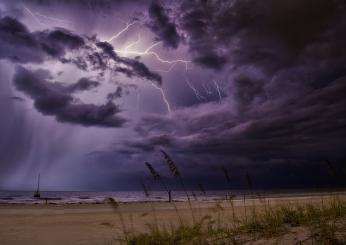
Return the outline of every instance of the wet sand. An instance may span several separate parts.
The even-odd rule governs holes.
[[[51,204],[27,205],[0,205],[0,245],[72,245],[76,244],[80,245],[103,244],[116,244],[116,240],[123,231],[146,231],[148,228],[148,224],[157,224],[162,227],[178,224],[179,216],[186,222],[192,222],[191,209],[187,202],[174,203],[179,211],[177,216],[174,205],[170,203],[160,202],[162,203],[129,203],[119,204],[116,209],[110,204],[69,204],[55,205]],[[224,215],[230,215],[231,209],[230,202],[226,201],[218,202],[200,202],[192,201],[193,214],[197,220],[207,214],[217,216],[221,207]],[[254,206],[259,209],[262,207],[264,202],[270,203],[273,207],[279,204],[321,202],[321,196],[300,196],[298,197],[255,199],[250,199],[246,200],[245,205],[249,208]],[[241,216],[244,214],[244,205],[243,200],[237,200],[233,202],[236,215]],[[329,198],[326,195],[322,197],[325,201]]]

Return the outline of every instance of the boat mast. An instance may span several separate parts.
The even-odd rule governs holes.
[[[37,192],[38,193],[39,193],[40,181],[40,174],[39,172],[38,179]]]
[[[36,198],[40,198],[40,194],[39,190],[40,186],[40,174],[39,172],[38,179],[37,189],[35,193],[34,194],[35,199]]]

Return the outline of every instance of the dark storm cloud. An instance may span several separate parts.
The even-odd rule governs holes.
[[[103,51],[102,56],[112,60],[118,63],[127,66],[125,67],[121,67],[119,66],[115,68],[115,71],[123,73],[129,77],[136,76],[141,77],[148,80],[156,82],[159,86],[160,84],[161,86],[162,80],[161,76],[157,73],[150,71],[148,67],[147,66],[136,59],[132,59],[118,56],[114,50],[113,46],[110,44],[106,42],[99,42],[95,45]]]
[[[20,63],[25,63],[29,62],[40,63],[49,58],[58,59],[64,55],[66,51],[69,51],[80,48],[84,45],[83,39],[77,35],[73,34],[68,31],[63,29],[59,29],[51,31],[31,32],[19,21],[11,17],[6,16],[0,19],[0,58],[7,59]]]
[[[158,73],[152,72],[149,69],[146,65],[138,61],[138,60],[126,58],[122,58],[118,61],[121,63],[127,65],[127,66],[132,68],[132,70],[129,70],[126,72],[127,76],[132,77],[133,75],[141,77],[151,81],[153,81],[160,85],[162,84],[162,79],[160,75]]]
[[[213,68],[219,68],[228,63],[235,66],[246,65],[256,65],[268,72],[274,72],[280,69],[296,65],[305,56],[313,61],[312,57],[307,57],[304,53],[312,46],[324,47],[314,55],[321,59],[328,59],[332,52],[325,52],[340,49],[341,53],[332,55],[341,57],[345,55],[345,48],[342,47],[340,39],[345,40],[345,34],[340,32],[345,26],[343,1],[310,0],[278,2],[274,0],[265,0],[257,1],[252,0],[248,1],[183,1],[178,12],[180,27],[187,37],[191,52],[198,63]]]
[[[24,102],[22,101],[26,101],[22,98],[17,96],[11,96],[10,99],[17,101]]]
[[[163,147],[173,147],[178,144],[177,143],[174,137],[170,137],[169,135],[163,134],[162,135],[158,135],[147,138],[142,141],[136,142],[127,142],[125,143],[125,147],[127,147],[132,150],[133,153],[137,151],[152,152],[159,149]]]
[[[113,74],[120,73],[132,78],[136,77],[154,82],[161,86],[162,80],[160,75],[149,70],[146,65],[135,59],[119,57],[109,43],[103,42],[99,42],[96,37],[83,37],[64,29],[59,29],[31,32],[20,22],[14,18],[10,17],[4,17],[0,19],[0,59],[6,59],[16,63],[42,63],[48,60],[74,65],[81,70],[86,71],[96,71],[102,77],[106,70],[111,70]],[[69,122],[78,123],[85,126],[89,126],[96,125],[100,126],[117,127],[123,125],[124,119],[115,116],[119,111],[118,107],[110,100],[104,105],[100,106],[84,104],[75,104],[70,93],[80,91],[89,90],[100,85],[99,81],[94,81],[87,78],[82,78],[74,84],[67,86],[57,83],[50,84],[45,80],[49,77],[39,77],[35,83],[35,78],[38,73],[31,73],[22,68],[17,71],[15,82],[16,88],[30,95],[35,101],[35,107],[41,112],[47,115],[55,115],[57,119],[62,122]],[[32,83],[26,82],[22,83],[26,78]]]
[[[98,87],[101,84],[97,81],[95,81],[88,78],[81,78],[75,83],[70,85],[67,89],[72,92],[88,90]]]
[[[244,110],[248,106],[253,106],[254,103],[260,103],[266,101],[268,98],[268,94],[264,91],[264,87],[266,82],[264,79],[247,74],[239,74],[238,76],[234,77],[232,87],[232,95],[238,106],[240,110]]]
[[[42,47],[44,51],[53,57],[60,57],[64,55],[67,49],[68,50],[72,50],[80,48],[84,45],[85,45],[83,38],[77,35],[73,34],[66,30],[62,29],[56,29],[58,30],[40,32],[40,33],[35,34],[37,35]]]
[[[225,96],[220,103],[207,103],[188,108],[179,108],[167,115],[145,115],[135,129],[138,137],[126,141],[114,151],[120,154],[144,157],[148,161],[158,162],[157,153],[162,148],[171,153],[186,173],[190,172],[192,176],[200,175],[215,180],[223,173],[214,176],[213,172],[217,166],[223,165],[231,167],[234,171],[233,178],[237,179],[237,174],[243,174],[247,167],[253,167],[251,175],[268,176],[277,184],[281,181],[272,176],[278,174],[282,177],[287,169],[305,168],[301,171],[314,172],[314,177],[319,176],[316,183],[325,177],[323,164],[318,166],[325,158],[340,163],[346,160],[345,150],[346,99],[343,95],[346,91],[346,50],[345,46],[346,8],[344,1],[312,0],[298,0],[279,2],[274,0],[196,1],[183,1],[169,6],[173,13],[176,31],[183,36],[195,64],[215,70],[214,76],[224,80],[225,87],[223,91]],[[293,174],[285,180],[292,183],[298,179],[304,182],[304,177],[298,177]]]
[[[55,116],[58,121],[79,124],[85,126],[116,127],[121,127],[125,123],[124,119],[117,115],[120,111],[118,107],[112,102],[107,102],[106,104],[102,105],[85,104],[75,101],[71,94],[73,92],[82,89],[76,84],[80,84],[80,80],[72,86],[65,86],[60,83],[51,81],[52,78],[48,70],[42,70],[30,71],[22,67],[18,67],[14,76],[14,80],[13,81],[16,88],[31,97],[34,101],[34,105],[37,110],[46,115],[50,115]],[[85,86],[83,89],[87,89]]]
[[[78,5],[85,8],[99,8],[104,9],[113,7],[114,5],[118,5],[128,3],[140,3],[144,1],[142,0],[43,0],[25,0],[28,2],[36,3],[41,5],[58,4],[64,4],[68,5],[69,4],[73,4]]]
[[[205,51],[205,53],[201,54],[199,54],[197,58],[196,56],[193,61],[198,64],[210,68],[217,70],[221,69],[227,62],[227,61],[226,57],[224,57],[210,51]]]
[[[163,84],[161,76],[157,73],[153,72],[143,63],[136,59],[121,57],[116,54],[112,45],[106,42],[101,42],[94,37],[90,38],[87,38],[87,44],[82,48],[80,53],[76,53],[73,57],[69,58],[63,58],[59,60],[63,63],[69,63],[73,64],[80,69],[84,71],[97,71],[102,77],[106,70],[110,70],[115,73],[120,73],[125,75],[130,78],[135,77],[146,80],[154,82],[159,85]]]
[[[185,147],[182,151],[196,151],[220,154],[256,156],[284,155],[297,154],[302,156],[312,154],[315,150],[321,154],[336,154],[343,143],[342,138],[345,134],[343,128],[345,100],[339,91],[344,91],[344,79],[337,79],[346,75],[346,49],[342,43],[346,42],[345,28],[346,28],[344,1],[306,0],[297,0],[279,3],[274,0],[249,1],[182,1],[180,8],[176,9],[178,26],[184,34],[195,62],[200,65],[215,69],[227,68],[224,72],[229,78],[227,96],[222,106],[212,105],[182,110],[167,123],[168,118],[142,121],[142,127],[138,126],[139,133],[146,132],[143,136],[145,143],[149,142],[148,138],[158,135],[175,133],[171,140]],[[146,123],[151,126],[144,127]],[[329,140],[330,146],[326,145]]]
[[[47,30],[38,32],[31,32],[19,21],[11,17],[5,17],[0,19],[0,58],[7,59],[19,63],[41,63],[47,59],[51,59],[59,61],[63,63],[72,63],[82,70],[88,71],[92,70],[97,71],[101,74],[107,69],[122,73],[130,77],[135,76],[161,84],[162,80],[160,75],[149,70],[146,65],[135,59],[119,57],[115,52],[113,48],[109,43],[103,42],[99,42],[95,37],[89,38],[80,36],[64,29]],[[114,64],[109,64],[111,60]],[[64,56],[68,53],[69,57]]]
[[[23,24],[19,22],[15,19],[10,17],[4,17],[0,19],[0,58],[4,59],[5,58],[17,62],[25,63],[26,62],[36,62],[38,63],[43,61],[44,52],[39,44]]]
[[[157,35],[158,39],[162,41],[165,46],[173,48],[177,48],[179,44],[180,40],[180,38],[177,32],[175,24],[171,22],[171,21],[164,8],[160,3],[159,1],[153,1],[150,5],[148,11],[151,21],[149,24],[149,26],[153,33]]]
[[[139,137],[135,140],[128,141],[122,146],[127,150],[127,154],[145,154],[149,160],[161,149],[166,149],[176,156],[185,171],[194,171],[202,174],[209,167],[214,166],[214,168],[223,164],[227,166],[253,166],[257,165],[264,167],[280,165],[287,166],[303,161],[306,166],[312,163],[319,163],[324,159],[346,159],[343,149],[346,145],[345,139],[346,135],[345,123],[346,119],[346,100],[343,95],[346,91],[346,76],[332,82],[327,86],[321,89],[307,92],[298,99],[290,99],[282,98],[281,103],[275,101],[258,106],[239,115],[230,109],[229,105],[208,104],[193,108],[188,108],[175,111],[171,115],[151,116],[144,117],[137,129]],[[193,161],[194,169],[189,170]]]
[[[119,98],[121,98],[123,94],[123,89],[122,87],[118,87],[114,92],[110,93],[107,95],[107,99],[112,101],[113,100]]]

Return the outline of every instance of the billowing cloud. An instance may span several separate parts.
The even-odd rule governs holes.
[[[118,56],[114,50],[113,46],[106,42],[97,42],[96,45],[99,48],[103,51],[101,55],[107,59],[109,59],[119,64],[124,65],[126,66],[120,66],[120,65],[114,68],[115,71],[123,73],[129,77],[136,76],[152,81],[158,84],[159,85],[161,85],[162,81],[162,80],[161,76],[157,73],[150,71],[148,67],[137,59],[134,59],[123,57]],[[100,66],[102,66],[101,63]]]
[[[176,11],[177,26],[184,35],[196,64],[215,69],[226,77],[227,97],[222,104],[211,104],[201,105],[195,108],[185,108],[168,116],[153,116],[145,119],[136,127],[144,142],[133,142],[128,144],[138,149],[153,150],[158,145],[170,147],[176,151],[190,153],[206,153],[220,155],[256,157],[269,159],[273,157],[286,158],[315,154],[315,158],[336,156],[345,133],[340,127],[344,119],[344,99],[340,93],[345,90],[345,61],[346,53],[341,41],[346,42],[346,37],[342,31],[346,26],[342,16],[346,13],[343,1],[314,1],[308,0],[279,3],[270,0],[256,1],[181,1],[180,7]],[[324,98],[335,98],[328,101]]]
[[[59,29],[36,32],[31,32],[19,21],[11,17],[4,17],[0,19],[0,58],[7,59],[20,63],[41,63],[47,59],[51,59],[65,63],[72,63],[82,70],[89,71],[97,71],[101,74],[107,69],[115,72],[122,73],[130,77],[135,76],[161,84],[162,80],[160,75],[149,70],[147,66],[136,59],[120,57],[116,54],[112,46],[106,42],[99,42],[95,37],[89,38],[80,36],[64,29]]]
[[[98,87],[101,84],[97,81],[92,80],[88,78],[86,78],[85,77],[78,80],[78,81],[73,84],[69,85],[67,89],[72,92],[81,91],[90,90],[90,89]]]
[[[346,101],[342,95],[346,90],[346,78],[342,77],[332,82],[325,88],[311,92],[307,92],[299,99],[282,98],[281,102],[276,101],[268,102],[239,114],[226,103],[221,105],[215,104],[207,104],[192,108],[177,110],[169,115],[155,115],[144,117],[137,127],[138,138],[123,143],[122,151],[126,150],[127,154],[139,155],[144,154],[150,159],[161,149],[166,149],[178,158],[182,168],[189,172],[191,161],[197,162],[194,169],[200,168],[200,172],[209,167],[224,165],[234,167],[245,161],[245,165],[252,166],[261,162],[262,167],[281,164],[287,167],[293,162],[303,161],[313,163],[321,163],[323,159],[345,159],[345,154],[341,149],[346,146],[344,139],[346,135],[344,124],[346,118],[345,109]],[[210,160],[211,155],[214,160]]]
[[[149,70],[146,65],[135,59],[127,58],[118,56],[111,45],[106,42],[101,42],[94,37],[84,37],[73,33],[64,29],[59,29],[31,32],[20,22],[14,18],[10,17],[4,17],[0,19],[0,58],[9,60],[16,63],[43,63],[44,61],[51,60],[65,64],[69,63],[84,71],[97,71],[102,77],[106,70],[126,75],[129,78],[136,77],[156,83],[161,86],[162,80],[160,75]],[[75,83],[66,87],[58,83],[51,84],[47,82],[48,76],[44,71],[31,73],[27,70],[23,68],[18,68],[14,81],[16,88],[30,95],[35,101],[35,107],[41,112],[47,115],[55,115],[57,119],[62,122],[69,122],[78,123],[85,126],[104,126],[115,127],[122,126],[125,120],[114,116],[119,112],[119,108],[113,104],[110,99],[107,104],[100,106],[88,104],[76,104],[73,99],[70,93],[94,88],[100,85],[99,81],[94,81],[87,78],[82,78]],[[38,76],[42,72],[46,74],[46,77]]]
[[[46,115],[54,116],[58,121],[79,124],[85,126],[114,127],[122,127],[126,120],[117,115],[120,111],[116,105],[110,101],[103,105],[86,104],[76,101],[71,94],[71,93],[80,88],[81,80],[71,86],[65,86],[60,83],[51,81],[52,78],[48,70],[42,70],[30,71],[22,67],[18,67],[14,76],[14,80],[13,81],[16,88],[31,97],[34,101],[34,105],[36,109]]]
[[[163,41],[164,45],[168,47],[175,48],[177,48],[179,44],[180,40],[175,24],[171,21],[164,8],[160,3],[159,1],[153,1],[150,5],[148,10],[149,16],[151,20],[149,24],[150,29],[156,34],[159,40]]]
[[[121,98],[124,92],[123,91],[122,87],[118,87],[115,91],[108,94],[107,97],[108,100],[115,100],[113,99]]]
[[[84,45],[84,40],[77,35],[73,34],[68,31],[63,29],[59,29],[51,31],[31,32],[20,22],[14,18],[6,16],[0,19],[0,58],[5,58],[20,63],[28,63],[26,62],[40,63],[49,58],[54,58],[58,59],[64,55],[66,51],[69,51],[80,48]]]
[[[308,58],[313,62],[313,58],[306,55],[307,50],[317,46],[324,49],[314,49],[315,58],[328,59],[330,55],[342,57],[343,55],[325,51],[341,48],[341,39],[345,40],[345,36],[341,31],[345,24],[342,20],[343,10],[343,1],[307,0],[296,0],[278,4],[276,0],[248,1],[224,1],[204,1],[182,1],[180,8],[176,10],[181,29],[186,35],[191,51],[197,62],[213,68],[222,67],[226,62],[235,65],[256,65],[268,72],[273,72],[286,67],[295,65],[303,58]]]

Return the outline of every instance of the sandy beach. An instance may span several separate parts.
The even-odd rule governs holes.
[[[0,205],[0,236],[2,245],[34,245],[45,244],[49,245],[92,244],[116,244],[116,240],[124,230],[130,232],[138,231],[143,232],[148,229],[148,224],[158,224],[160,227],[173,225],[178,223],[178,216],[172,203],[158,202],[153,202],[149,203],[120,203],[116,209],[110,204],[70,204],[54,205],[50,204],[26,205]],[[321,202],[321,196],[300,196],[298,197],[255,199],[250,199],[246,200],[245,205],[249,208],[254,206],[259,209],[262,208],[263,202],[267,202],[273,207],[280,204],[299,203],[308,203]],[[200,218],[207,214],[216,216],[219,215],[218,209],[223,209],[223,215],[230,214],[231,207],[230,202],[226,201],[214,202],[198,202],[194,201],[192,204],[193,212],[196,219]],[[192,218],[190,208],[187,202],[179,202],[174,203],[179,211],[179,216],[186,222],[191,222]],[[243,200],[237,200],[233,202],[236,215],[240,216],[244,215],[244,204]],[[323,200],[328,200],[328,196],[324,196]],[[346,198],[343,194],[341,198]]]

